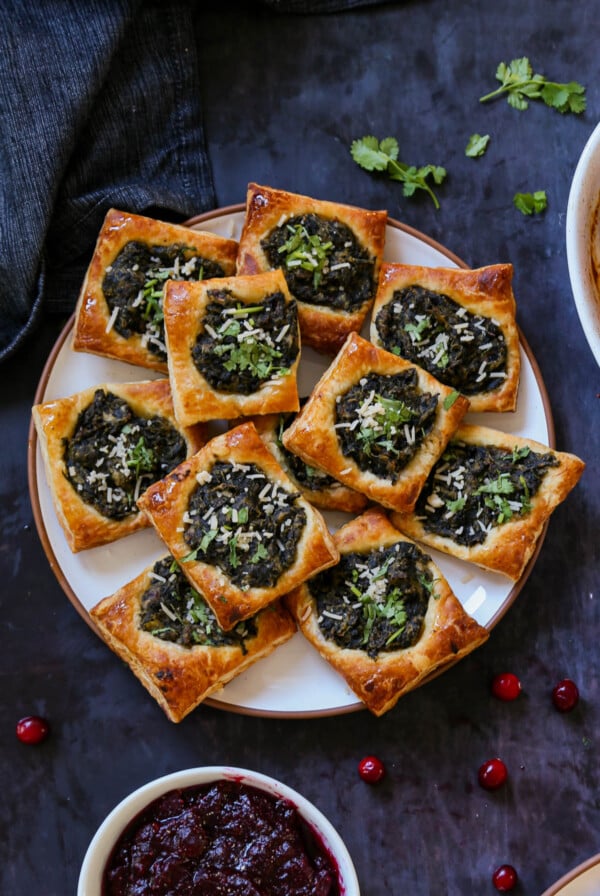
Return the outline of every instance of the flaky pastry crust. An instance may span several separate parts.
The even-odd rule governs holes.
[[[102,637],[113,651],[128,664],[132,671],[173,722],[179,722],[198,705],[250,666],[292,637],[296,630],[294,621],[278,600],[255,616],[256,635],[245,640],[245,653],[239,644],[218,646],[196,645],[188,648],[159,638],[140,628],[141,598],[152,582],[152,565],[112,595],[105,598],[89,611]]]
[[[300,326],[303,343],[325,353],[334,354],[341,346],[350,332],[360,330],[374,299],[385,242],[387,218],[387,211],[371,211],[330,201],[314,199],[310,197],[256,184],[250,183],[247,190],[246,215],[240,240],[237,264],[238,273],[255,273],[271,268],[260,242],[286,220],[296,216],[313,213],[326,219],[339,221],[349,227],[360,243],[375,259],[373,290],[372,296],[360,308],[350,311],[338,310],[322,305],[315,305],[299,301],[298,306]]]
[[[194,247],[202,257],[218,263],[226,274],[234,274],[238,245],[236,241],[212,234],[142,216],[111,209],[105,217],[77,302],[73,335],[73,350],[105,356],[164,373],[168,372],[167,362],[159,358],[145,346],[142,334],[134,333],[128,338],[123,337],[110,325],[111,311],[104,296],[102,285],[107,269],[129,241],[137,241],[151,245],[168,246],[178,243]]]
[[[191,494],[198,485],[197,475],[209,473],[214,463],[220,461],[242,464],[248,463],[257,465],[271,482],[275,482],[292,493],[296,493],[295,488],[258,434],[253,424],[248,422],[215,437],[195,455],[177,467],[171,474],[152,486],[140,497],[138,504],[148,517],[193,586],[206,599],[223,630],[229,630],[238,622],[251,616],[310,576],[336,562],[338,554],[323,518],[319,512],[300,495],[296,499],[296,505],[302,508],[306,515],[306,523],[297,546],[295,561],[281,574],[274,586],[239,588],[218,567],[197,559],[183,561],[191,552],[184,538],[183,523]]]
[[[391,709],[402,695],[415,688],[437,669],[455,662],[487,640],[488,632],[466,613],[436,564],[430,559],[428,566],[433,575],[433,586],[420,637],[413,646],[388,652],[381,652],[373,659],[364,650],[339,647],[332,639],[326,638],[319,626],[317,604],[310,590],[310,582],[305,583],[285,597],[285,601],[303,634],[319,652],[344,678],[353,691],[374,715],[380,716]],[[382,546],[389,546],[401,541],[410,541],[393,527],[386,515],[380,508],[372,508],[341,528],[333,537],[341,555],[354,552],[366,554]]]
[[[498,385],[493,390],[469,393],[470,412],[503,412],[516,410],[520,373],[520,353],[519,336],[516,320],[516,305],[512,287],[513,266],[509,264],[497,264],[475,269],[446,268],[442,267],[434,268],[391,263],[383,263],[381,270],[379,285],[373,308],[370,327],[370,339],[376,345],[384,348],[376,323],[378,314],[389,302],[394,301],[394,292],[412,286],[419,286],[431,292],[445,295],[472,314],[491,319],[498,325],[504,337],[507,351],[507,364],[504,378],[498,378]]]
[[[300,350],[286,374],[270,378],[257,390],[248,394],[220,390],[213,387],[196,367],[191,352],[199,333],[204,330],[203,317],[211,299],[209,292],[214,289],[230,291],[232,299],[250,307],[255,305],[274,293],[282,292],[287,306],[294,303],[282,272],[277,270],[254,275],[222,278],[197,282],[168,282],[165,288],[164,311],[169,373],[176,415],[182,424],[219,419],[233,419],[237,417],[281,411],[296,411],[299,406],[297,383],[297,371],[300,358]]]
[[[430,470],[441,454],[469,407],[468,399],[457,394],[449,408],[444,408],[444,400],[453,396],[453,390],[439,382],[427,372],[403,359],[375,346],[353,332],[314,388],[308,401],[283,436],[284,446],[301,457],[305,462],[321,468],[347,486],[390,509],[407,511],[412,509]],[[437,396],[438,402],[436,421],[433,429],[424,439],[419,449],[393,482],[361,469],[354,459],[343,454],[335,431],[336,409],[336,398],[346,392],[364,376],[373,373],[389,376],[412,368],[416,370],[419,389]]]
[[[162,416],[185,438],[188,456],[194,453],[206,442],[204,429],[200,427],[181,427],[177,422],[174,414],[169,381],[163,378],[151,381],[105,384],[89,388],[67,397],[53,400],[34,406],[32,412],[49,486],[57,516],[71,550],[75,552],[109,543],[150,525],[144,513],[137,511],[120,520],[107,518],[92,506],[83,501],[67,477],[63,440],[72,436],[80,413],[91,404],[98,389],[114,394],[127,402],[137,417]]]
[[[491,529],[482,543],[471,546],[462,545],[448,537],[438,535],[427,530],[416,513],[397,513],[392,515],[392,522],[406,535],[427,545],[465,561],[471,562],[491,571],[500,573],[515,581],[520,578],[534,552],[537,543],[552,512],[564,500],[580,479],[586,464],[573,454],[554,450],[534,440],[516,436],[478,425],[462,424],[454,435],[453,440],[478,445],[501,448],[510,451],[525,448],[540,454],[551,454],[559,461],[558,466],[548,468],[536,494],[531,496],[531,510],[523,516],[516,515]]]

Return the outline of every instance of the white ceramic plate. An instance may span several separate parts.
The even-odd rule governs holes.
[[[362,704],[339,676],[298,632],[292,639],[225,686],[218,699],[208,698],[208,704],[244,714],[293,716],[330,715],[361,709]],[[108,596],[166,553],[154,530],[143,530],[111,544],[72,555],[56,517],[45,476],[40,449],[32,426],[30,434],[30,490],[36,523],[53,572],[84,619],[92,625],[88,612],[99,600]],[[128,364],[72,350],[72,324],[70,320],[57,343],[43,373],[35,399],[36,403],[65,396],[97,384],[148,379],[152,372]],[[482,625],[491,628],[504,614],[523,586],[541,547],[541,538],[535,554],[518,583],[428,549],[466,609]],[[554,446],[554,434],[548,400],[537,365],[526,343],[522,339],[522,375],[517,411],[513,414],[469,415],[467,419]],[[392,220],[387,229],[385,260],[430,266],[465,266],[457,257],[427,237]],[[242,205],[194,218],[191,226],[238,239],[244,214]],[[313,350],[303,350],[299,384],[301,394],[307,394],[327,365]],[[329,518],[332,529],[341,523],[338,514]]]
[[[542,896],[597,896],[600,892],[600,854],[597,854],[568,873],[542,894]]]
[[[586,143],[577,165],[570,189],[566,221],[566,243],[568,264],[572,290],[580,321],[590,347],[598,364],[600,365],[600,124],[598,124]]]

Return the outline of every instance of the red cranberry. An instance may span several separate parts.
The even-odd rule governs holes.
[[[377,783],[385,776],[385,769],[383,764],[376,756],[367,756],[361,760],[358,767],[358,771],[361,778],[365,781],[371,784]]]
[[[37,744],[43,741],[49,733],[49,724],[45,719],[39,716],[28,716],[23,718],[17,723],[16,732],[18,739],[25,744]]]
[[[503,701],[511,701],[516,699],[521,693],[521,683],[518,677],[514,674],[506,671],[495,676],[492,682],[492,692],[495,697]]]
[[[503,864],[495,870],[492,877],[492,881],[497,891],[504,892],[508,892],[513,890],[518,881],[518,876],[514,867],[508,864]]]
[[[552,692],[552,698],[555,708],[561,712],[569,712],[577,706],[579,699],[579,691],[577,686],[571,679],[563,679],[555,686]]]
[[[508,774],[506,766],[502,760],[498,758],[492,758],[481,765],[478,772],[478,781],[481,787],[488,790],[494,790],[500,787],[505,783]]]

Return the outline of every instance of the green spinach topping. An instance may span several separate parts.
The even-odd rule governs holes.
[[[345,393],[336,399],[336,419],[334,425],[342,453],[353,459],[361,469],[371,471],[377,476],[395,481],[402,470],[416,453],[424,438],[434,427],[437,412],[438,396],[420,391],[416,369],[410,368],[400,373],[388,376],[373,373],[365,376]]]
[[[266,476],[259,466],[251,463],[247,464],[216,462],[209,471],[198,474],[198,485],[191,494],[184,520],[184,538],[191,550],[182,562],[196,560],[217,566],[238,588],[273,587],[280,577],[296,560],[298,543],[306,526],[306,512],[297,502],[300,494],[291,492]]]
[[[526,446],[512,451],[490,446],[475,445],[456,440],[451,442],[440,460],[433,469],[418,500],[415,511],[419,516],[426,531],[449,538],[465,547],[483,543],[492,529],[530,512],[533,500],[549,468],[557,466],[559,462],[552,453],[539,454]]]
[[[243,654],[247,653],[246,641],[257,635],[256,623],[252,618],[239,623],[227,633],[221,629],[212,610],[201,596],[189,583],[177,563],[170,555],[156,562],[150,575],[152,582],[142,595],[138,627],[156,637],[189,648],[199,645],[213,647],[238,646]]]
[[[291,292],[298,301],[314,305],[323,305],[337,310],[352,311],[358,310],[373,297],[376,289],[375,273],[375,259],[360,243],[351,229],[340,221],[327,219],[315,214],[307,214],[290,218],[272,231],[261,243],[269,264],[273,268],[282,268]]]
[[[102,284],[103,293],[111,313],[111,327],[124,338],[129,338],[135,333],[142,335],[142,341],[150,352],[162,360],[166,360],[162,298],[164,285],[167,280],[199,280],[224,276],[224,271],[218,263],[200,256],[195,248],[181,244],[174,244],[167,246],[148,245],[139,241],[130,241],[123,247],[106,272]]]
[[[296,301],[287,302],[282,292],[274,292],[256,305],[245,304],[237,300],[230,290],[209,290],[210,300],[202,320],[202,329],[192,350],[192,358],[199,371],[212,387],[223,391],[250,394],[261,388],[266,382],[288,374],[298,355],[299,349]]]
[[[136,501],[142,491],[169,472],[185,459],[187,451],[184,438],[167,419],[157,416],[145,418],[137,416],[127,402],[111,393],[100,389],[95,392],[93,400],[79,415],[72,436],[63,440],[65,475],[84,502],[94,507],[104,516],[111,519],[121,519],[137,511]]]
[[[430,291],[418,285],[412,285],[394,292],[393,297],[377,314],[375,325],[383,346],[387,350],[421,366],[443,383],[453,387],[466,396],[500,388],[507,375],[507,349],[504,334],[493,319],[473,314],[446,295]]]
[[[309,591],[316,601],[319,626],[324,636],[343,648],[364,650],[372,659],[379,654],[409,647],[417,642],[421,634],[429,600],[434,588],[434,580],[429,566],[430,558],[411,542],[400,541],[390,547],[380,547],[367,552],[342,554],[339,564],[320,573],[308,582]]]

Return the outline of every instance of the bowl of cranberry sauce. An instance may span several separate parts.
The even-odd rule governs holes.
[[[80,872],[77,896],[220,896],[361,896],[353,863],[342,839],[324,815],[299,793],[271,777],[245,769],[215,766],[179,771],[146,784],[125,798],[107,817],[90,843]]]

